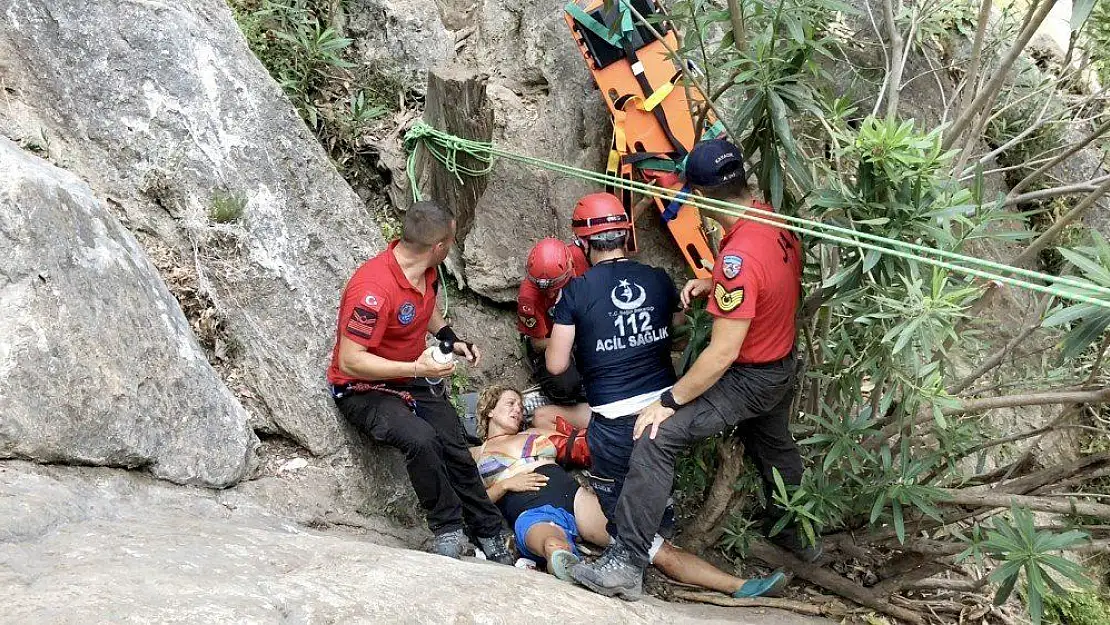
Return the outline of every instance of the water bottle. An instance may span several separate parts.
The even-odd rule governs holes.
[[[446,365],[455,362],[455,355],[453,349],[453,342],[445,340],[428,348],[431,352],[432,359],[437,363]],[[444,378],[425,378],[429,385],[434,386],[440,384]]]

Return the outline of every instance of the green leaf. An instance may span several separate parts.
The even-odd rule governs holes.
[[[900,502],[896,499],[892,499],[892,511],[896,534],[900,544],[905,544],[905,525],[902,506]]]
[[[1078,304],[1062,308],[1045,319],[1042,323],[1042,327],[1053,327],[1070,323],[1078,319],[1086,317],[1100,310],[1100,308],[1096,306],[1088,304]]]
[[[1076,329],[1069,333],[1063,344],[1062,359],[1069,360],[1075,358],[1081,354],[1102,335],[1110,324],[1110,310],[1103,309],[1083,321]]]
[[[1074,32],[1080,30],[1089,17],[1095,5],[1098,0],[1074,0],[1073,2],[1071,19],[1070,23],[1071,31]]]

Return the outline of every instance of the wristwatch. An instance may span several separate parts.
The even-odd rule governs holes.
[[[676,402],[676,401],[671,390],[669,389],[662,393],[659,400],[661,405],[672,410],[677,410],[682,406]]]

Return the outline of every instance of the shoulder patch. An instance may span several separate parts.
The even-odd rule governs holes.
[[[366,339],[370,339],[376,326],[378,319],[378,314],[376,311],[356,306],[346,324],[346,331],[350,334]]]
[[[725,278],[730,280],[736,277],[741,271],[743,260],[739,255],[726,255],[721,258],[722,266],[722,272]]]
[[[532,316],[528,316],[520,315],[519,317],[523,325],[529,328],[534,328],[537,324],[537,319]]]
[[[736,309],[742,304],[744,297],[744,288],[740,287],[732,290],[727,290],[722,284],[717,283],[714,290],[714,297],[719,309],[723,312],[730,312]]]

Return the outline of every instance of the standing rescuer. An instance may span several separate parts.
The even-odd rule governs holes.
[[[456,223],[448,209],[433,201],[416,202],[405,214],[402,238],[358,268],[347,284],[340,303],[336,343],[327,376],[340,413],[374,440],[398,448],[405,454],[408,473],[434,536],[433,552],[459,559],[466,541],[463,530],[464,518],[488,559],[512,565],[499,509],[489,500],[466,442],[464,431],[443,379],[452,376],[454,362],[437,362],[432,349],[425,349],[427,333],[474,365],[480,358],[479,349],[457,337],[436,306],[438,279],[436,268],[447,255],[454,239]]]
[[[567,406],[585,401],[582,389],[582,381],[577,369],[572,362],[566,370],[556,375],[549,371],[544,360],[544,356],[552,326],[551,314],[559,298],[561,290],[572,278],[582,276],[589,266],[585,254],[579,246],[565,243],[555,238],[544,238],[537,243],[530,252],[526,264],[526,276],[520,286],[517,303],[517,325],[525,343],[525,348],[534,379],[540,386],[544,394],[555,404]]]
[[[768,504],[764,532],[768,532],[784,512],[772,503],[774,469],[788,486],[801,483],[803,462],[787,426],[795,390],[796,362],[794,354],[795,318],[801,287],[802,251],[797,237],[783,229],[722,214],[716,217],[727,231],[711,279],[688,281],[680,295],[686,307],[691,299],[709,295],[708,312],[715,317],[710,343],[683,377],[657,401],[641,411],[633,432],[635,443],[628,472],[615,515],[618,537],[595,563],[575,565],[571,572],[573,579],[601,594],[633,598],[639,595],[649,547],[665,511],[673,484],[675,460],[682,450],[693,443],[734,429],[761,475]],[[748,189],[740,149],[726,140],[700,142],[689,155],[686,168],[687,183],[704,196],[767,210],[772,207],[752,199]],[[788,526],[771,539],[807,561],[815,561],[821,554],[819,546],[806,546],[793,526]]]

